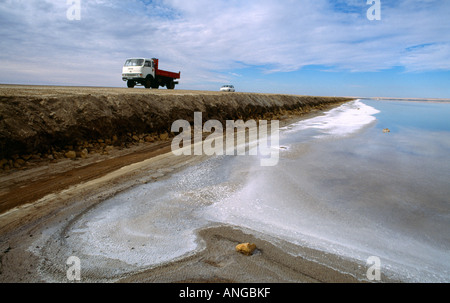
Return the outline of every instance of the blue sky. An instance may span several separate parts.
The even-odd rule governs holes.
[[[381,20],[368,21],[367,10],[372,6],[365,0],[166,0],[81,0],[81,20],[68,20],[66,13],[70,6],[66,0],[0,0],[0,83],[52,85],[76,85],[126,87],[121,78],[121,67],[127,57],[156,57],[160,59],[160,68],[172,71],[181,71],[182,77],[178,89],[193,89],[216,90],[223,84],[234,84],[238,91],[314,95],[450,98],[450,0],[381,0]]]

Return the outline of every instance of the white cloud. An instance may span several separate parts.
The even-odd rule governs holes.
[[[180,0],[140,1],[136,0],[82,0],[82,20],[69,22],[66,18],[67,5],[65,0],[0,0],[0,74],[4,74],[6,62],[16,61],[15,66],[22,70],[23,78],[36,75],[20,65],[33,66],[34,71],[41,70],[43,74],[61,75],[59,79],[82,76],[89,84],[104,85],[120,85],[120,67],[126,57],[135,56],[160,57],[162,68],[175,71],[182,70],[183,83],[198,84],[225,82],[231,76],[228,72],[245,65],[260,66],[268,72],[283,71],[294,71],[308,65],[322,65],[331,70],[376,71],[402,65],[409,71],[450,70],[450,24],[448,17],[450,2],[436,0],[382,1],[382,21],[370,21],[366,19],[367,1],[321,0],[284,1],[276,0],[243,1],[207,0],[186,1]],[[0,83],[9,80],[0,75]],[[99,79],[95,76],[103,73],[106,77]],[[421,48],[413,48],[420,45],[428,45]]]

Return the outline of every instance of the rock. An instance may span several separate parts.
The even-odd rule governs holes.
[[[169,134],[168,133],[164,133],[160,135],[160,140],[167,140],[169,138]]]
[[[89,154],[88,149],[87,150],[86,148],[81,151],[81,156],[82,158],[86,158],[88,155]]]
[[[8,161],[7,159],[1,159],[0,162],[0,167],[2,167],[9,162]]]
[[[152,136],[149,135],[144,138],[145,142],[150,142],[148,143],[154,142],[154,140]]]
[[[236,251],[248,256],[252,255],[255,249],[256,249],[256,245],[252,243],[241,243],[243,244],[238,244],[236,247]]]
[[[57,160],[58,159],[60,159],[64,157],[64,153],[58,152],[53,152],[53,158]]]
[[[112,138],[113,143],[114,142],[118,141],[118,138],[115,134]]]
[[[139,141],[139,137],[137,135],[133,135],[132,138],[134,141]]]
[[[20,158],[16,160],[15,163],[17,163],[21,166],[25,164],[26,161]]]
[[[75,159],[76,157],[76,152],[74,151],[67,151],[69,152],[65,153],[65,157],[69,159]]]
[[[85,148],[83,149],[75,154],[77,154],[77,157],[79,157],[83,159],[87,158],[89,153],[87,149]]]
[[[30,154],[28,155],[23,155],[22,158],[23,159],[26,161],[27,161],[32,158],[32,155]]]

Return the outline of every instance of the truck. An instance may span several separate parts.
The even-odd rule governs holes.
[[[159,59],[154,58],[150,59],[140,58],[131,58],[126,60],[122,72],[122,80],[127,82],[128,88],[133,88],[137,85],[141,85],[148,89],[158,89],[160,86],[169,89],[174,89],[175,85],[179,83],[176,79],[180,79],[181,72],[175,73],[159,69]]]

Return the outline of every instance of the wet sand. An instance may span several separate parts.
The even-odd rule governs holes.
[[[323,282],[332,283],[336,282],[345,283],[349,282],[353,283],[359,281],[353,275],[340,272],[335,269],[306,258],[321,255],[320,252],[290,244],[279,239],[271,239],[254,231],[244,229],[236,226],[219,225],[199,230],[200,243],[202,250],[192,256],[131,275],[117,282],[159,282],[204,283],[208,282],[235,283],[310,283]],[[334,264],[339,264],[356,273],[361,270],[358,265],[333,255],[322,255],[321,259],[325,259]],[[251,257],[236,252],[234,247],[238,244],[247,242],[254,243],[258,247]],[[295,256],[299,254],[303,256]]]

